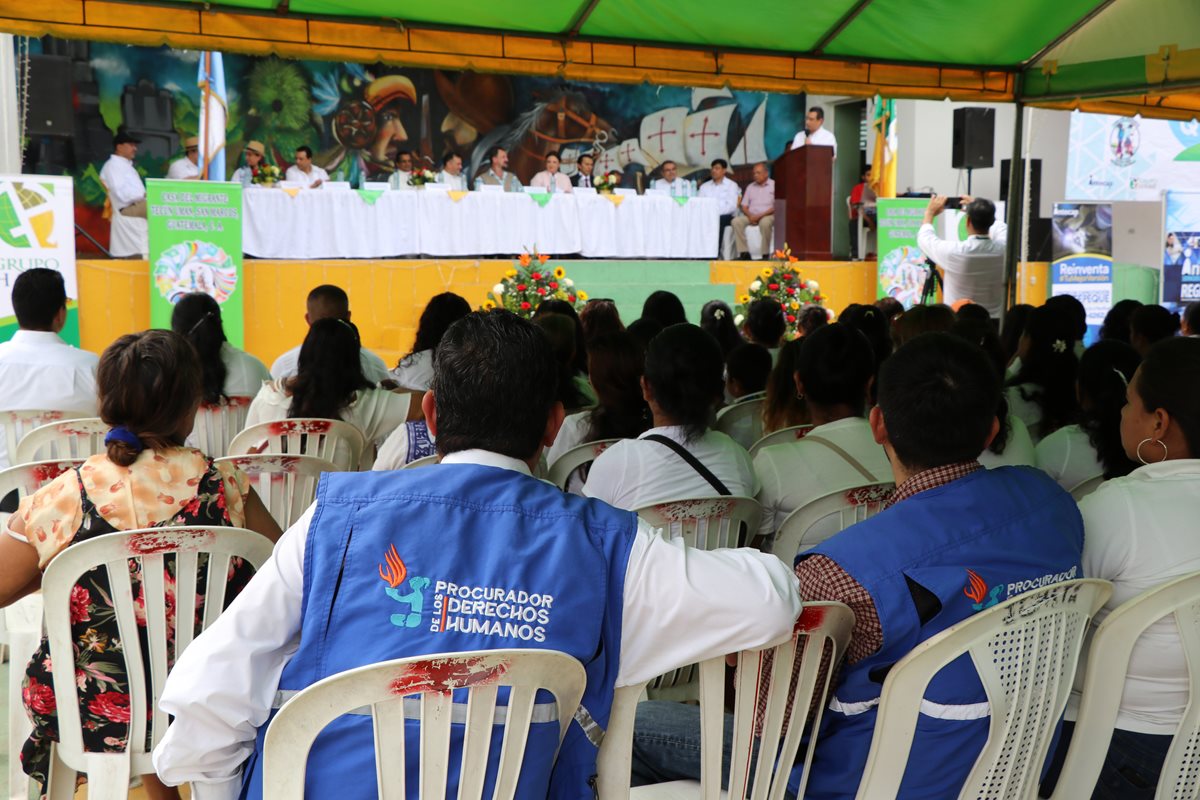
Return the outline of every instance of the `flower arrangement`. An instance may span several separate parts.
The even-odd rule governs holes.
[[[599,193],[610,194],[619,186],[622,178],[621,173],[613,171],[593,177],[593,186]]]
[[[507,270],[501,282],[495,285],[481,307],[484,311],[502,307],[524,318],[530,318],[543,300],[556,299],[571,303],[577,310],[582,309],[588,298],[587,293],[574,287],[574,282],[566,276],[566,270],[561,266],[547,267],[550,256],[538,253],[535,248],[534,253],[524,252],[518,258],[519,267]]]
[[[436,182],[438,176],[432,170],[420,168],[412,171],[407,181],[408,185],[416,187],[421,187],[428,183]]]
[[[262,164],[258,168],[257,173],[252,177],[252,183],[265,186],[272,186],[280,180],[282,175],[280,168],[276,165]]]
[[[814,305],[824,307],[825,296],[821,295],[818,282],[810,280],[804,280],[795,266],[798,261],[785,243],[784,249],[775,251],[774,256],[776,263],[763,267],[758,278],[751,282],[747,292],[738,298],[739,304],[735,310],[735,324],[740,326],[744,321],[749,305],[757,299],[772,298],[779,302],[783,308],[787,325],[787,339],[794,339],[799,335],[798,322],[799,313],[805,306]]]

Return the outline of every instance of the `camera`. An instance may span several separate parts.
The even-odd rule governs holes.
[[[962,197],[948,197],[944,207],[947,209],[961,209],[963,204],[962,201]]]

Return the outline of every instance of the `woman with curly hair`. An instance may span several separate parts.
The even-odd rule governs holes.
[[[1020,369],[1008,382],[1006,393],[1010,411],[1024,422],[1035,444],[1058,429],[1075,421],[1078,411],[1075,384],[1079,361],[1076,355],[1075,321],[1061,310],[1048,306],[1040,306],[1031,312],[1019,346]]]

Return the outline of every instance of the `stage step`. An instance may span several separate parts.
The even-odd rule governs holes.
[[[698,323],[702,306],[710,300],[719,299],[734,306],[736,287],[732,284],[711,284],[711,261],[622,261],[581,260],[561,262],[570,278],[592,298],[609,298],[616,303],[623,322],[627,325],[640,317],[643,304],[650,294],[660,289],[667,289],[679,297],[691,322]]]

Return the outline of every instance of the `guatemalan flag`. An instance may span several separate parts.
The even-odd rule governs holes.
[[[225,161],[226,129],[227,109],[225,80],[222,53],[205,51],[201,55],[198,73],[198,83],[201,98],[199,131],[200,145],[200,158],[199,165],[201,176],[207,180],[222,181],[227,180]]]

